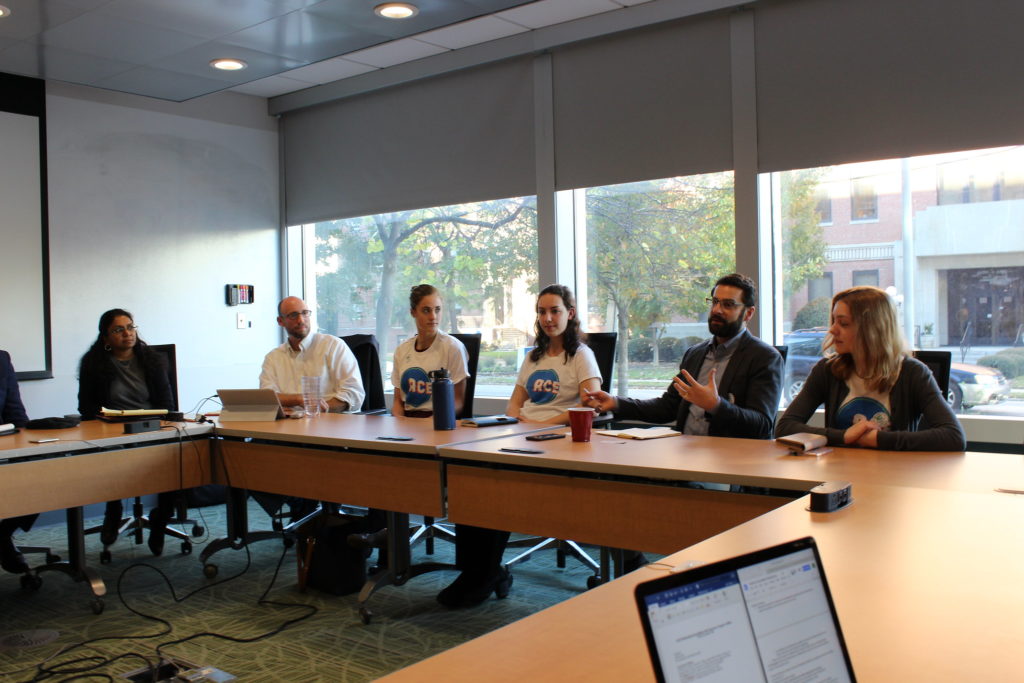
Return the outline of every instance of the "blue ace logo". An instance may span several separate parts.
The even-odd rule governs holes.
[[[560,385],[558,375],[556,371],[552,369],[545,369],[532,372],[526,383],[526,389],[532,402],[538,405],[542,405],[554,401],[558,394]]]
[[[414,408],[421,406],[431,399],[431,383],[425,370],[418,367],[407,369],[401,376],[401,386],[404,393],[404,400],[405,404]]]

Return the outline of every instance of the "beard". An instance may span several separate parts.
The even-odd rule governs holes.
[[[708,329],[712,335],[725,339],[730,339],[740,332],[743,327],[743,314],[741,313],[735,320],[730,322],[718,317],[709,318],[708,323]]]

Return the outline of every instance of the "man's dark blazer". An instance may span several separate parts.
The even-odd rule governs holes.
[[[12,423],[17,427],[24,427],[29,420],[22,402],[14,368],[9,353],[5,351],[0,351],[0,424]]]
[[[710,420],[708,434],[714,436],[772,439],[774,422],[782,391],[784,363],[780,354],[774,347],[746,332],[738,342],[725,370],[716,380],[721,400],[717,410]],[[615,412],[615,419],[633,419],[662,425],[675,419],[677,431],[684,432],[691,403],[683,400],[671,383],[662,397],[647,399],[618,398],[618,408]],[[712,338],[688,348],[679,367],[697,379],[708,349],[714,343]]]

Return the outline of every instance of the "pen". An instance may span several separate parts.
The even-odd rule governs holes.
[[[45,443],[56,442],[60,440],[59,438],[45,438],[47,439],[31,440],[30,439],[30,443],[42,444]]]

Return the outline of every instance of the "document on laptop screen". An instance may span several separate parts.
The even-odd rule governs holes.
[[[805,549],[782,557],[696,581],[647,596],[647,609],[662,671],[667,681],[768,681],[774,683],[848,681],[847,668],[813,550]]]

